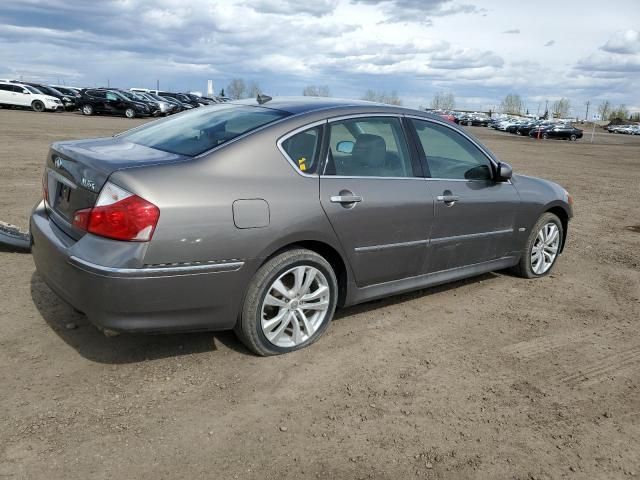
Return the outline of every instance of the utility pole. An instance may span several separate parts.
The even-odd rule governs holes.
[[[588,101],[586,102],[586,106],[585,121],[589,120],[588,119],[588,115],[590,103],[590,101]]]
[[[156,82],[156,90],[159,91],[159,78]]]
[[[110,88],[110,81],[111,80],[107,79],[107,87]]]

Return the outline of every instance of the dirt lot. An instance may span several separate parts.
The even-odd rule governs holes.
[[[500,273],[342,310],[324,338],[306,351],[275,358],[258,358],[249,354],[230,334],[105,337],[52,294],[35,273],[30,256],[0,251],[0,477],[63,479],[112,478],[346,478],[406,479],[417,478],[640,478],[640,232],[628,228],[640,225],[640,138],[598,133],[594,142],[533,141],[475,126],[471,130],[517,171],[558,181],[574,194],[576,205],[567,248],[552,276],[533,282]],[[30,208],[39,199],[42,166],[48,144],[54,140],[107,135],[140,123],[119,118],[85,118],[75,114],[45,114],[0,110],[0,219],[25,226]]]

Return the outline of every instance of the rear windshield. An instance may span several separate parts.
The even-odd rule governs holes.
[[[262,126],[290,115],[286,112],[258,107],[232,105],[228,104],[197,108],[190,112],[169,118],[157,123],[153,123],[123,134],[119,137],[130,142],[181,155],[195,156]]]

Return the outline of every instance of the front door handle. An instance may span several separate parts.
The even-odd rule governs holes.
[[[444,194],[443,195],[439,195],[436,197],[437,201],[442,202],[444,202],[447,206],[451,206],[455,204],[459,199],[459,196],[455,195],[453,195],[451,191],[446,191],[442,193]]]
[[[351,194],[352,195],[341,195],[331,196],[329,200],[333,203],[350,204],[361,202],[363,200],[362,196],[355,195]]]

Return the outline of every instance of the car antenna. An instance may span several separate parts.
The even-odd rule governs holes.
[[[266,95],[262,94],[258,94],[257,97],[257,102],[261,105],[266,103],[273,99],[271,98],[273,97]]]

